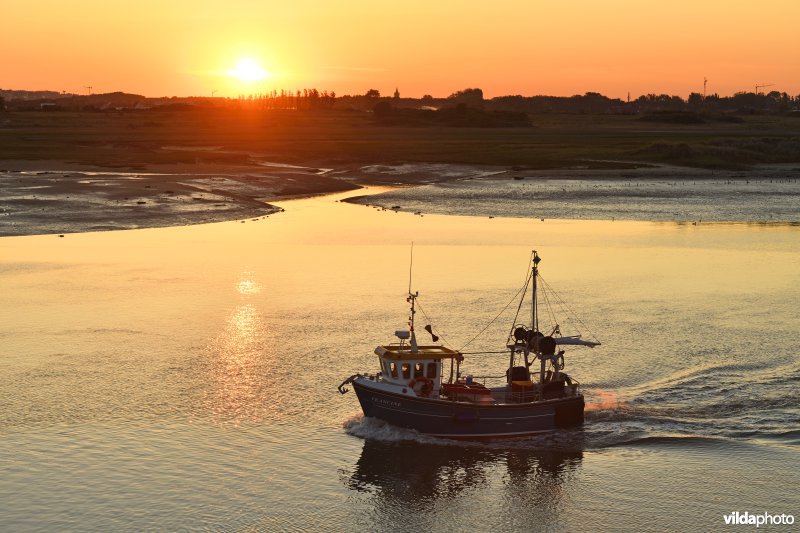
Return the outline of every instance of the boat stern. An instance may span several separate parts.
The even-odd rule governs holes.
[[[573,427],[583,425],[584,421],[584,413],[585,403],[583,395],[581,393],[571,401],[558,404],[555,408],[554,423],[555,427],[560,428]]]

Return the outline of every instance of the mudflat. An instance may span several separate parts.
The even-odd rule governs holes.
[[[278,209],[268,202],[285,197],[355,189],[364,184],[412,185],[470,178],[533,176],[597,179],[620,176],[690,178],[700,176],[724,179],[749,175],[785,177],[800,172],[800,119],[785,115],[751,115],[738,122],[695,124],[654,124],[629,115],[532,115],[532,127],[486,128],[391,126],[377,123],[371,113],[351,110],[314,111],[194,110],[151,110],[94,112],[29,111],[0,113],[0,235],[75,232],[187,224],[265,216]]]
[[[143,172],[113,171],[99,167],[50,162],[25,163],[7,162],[13,168],[0,171],[0,236],[97,231],[194,224],[267,216],[281,210],[268,201],[278,198],[347,190],[356,186],[318,174],[316,169],[289,169],[264,167],[258,171],[213,167],[190,173],[160,170]]]

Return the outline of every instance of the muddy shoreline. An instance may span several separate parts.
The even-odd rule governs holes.
[[[277,166],[203,166],[199,168],[186,168],[182,165],[151,166],[143,170],[132,170],[47,161],[1,161],[0,166],[0,236],[72,233],[186,225],[245,219],[257,220],[282,210],[270,202],[285,198],[354,190],[360,186],[325,175],[323,170],[310,168]]]
[[[367,185],[415,186],[459,180],[510,180],[565,179],[574,180],[667,179],[676,181],[702,179],[798,179],[800,170],[796,165],[771,165],[745,171],[726,171],[664,166],[643,165],[630,168],[569,168],[549,170],[439,163],[389,163],[335,167],[335,165],[301,166],[259,160],[246,164],[175,164],[149,165],[145,168],[115,168],[56,161],[0,160],[0,236],[70,233],[187,225],[234,220],[259,220],[281,211],[273,202],[288,198],[354,190],[354,196],[345,200],[352,203],[382,205],[357,191]]]

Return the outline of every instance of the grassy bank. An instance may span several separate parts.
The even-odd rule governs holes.
[[[0,159],[54,160],[116,168],[146,169],[152,166],[181,165],[188,171],[201,164],[245,168],[254,164],[248,154],[255,153],[268,160],[308,165],[344,167],[370,163],[405,161],[497,165],[527,169],[582,168],[625,168],[645,164],[672,164],[702,168],[739,169],[762,163],[800,163],[800,118],[775,115],[744,115],[741,122],[665,123],[640,120],[637,116],[613,115],[531,115],[531,126],[511,128],[464,128],[437,126],[380,125],[370,113],[343,111],[298,112],[294,111],[167,111],[151,110],[114,112],[0,112]]]

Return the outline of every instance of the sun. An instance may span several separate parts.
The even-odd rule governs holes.
[[[235,67],[227,72],[228,75],[241,81],[246,82],[260,81],[269,77],[269,73],[259,65],[259,64],[256,60],[249,58],[244,58],[239,60]]]

